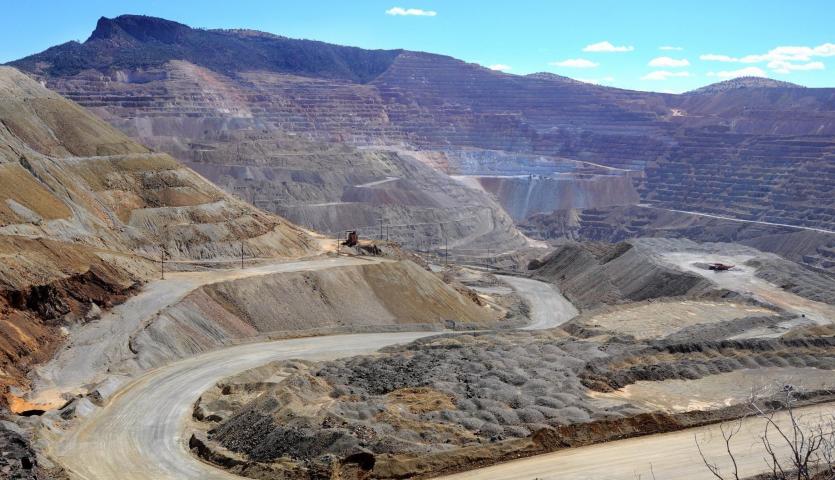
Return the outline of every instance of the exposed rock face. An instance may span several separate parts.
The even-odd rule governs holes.
[[[224,258],[238,255],[242,246],[252,256],[296,256],[312,250],[305,235],[283,219],[261,212],[234,198],[166,154],[156,153],[138,144],[77,105],[44,88],[29,77],[9,67],[0,67],[0,256],[0,309],[5,320],[0,343],[0,386],[17,383],[30,365],[45,359],[61,340],[60,327],[67,321],[83,321],[94,304],[105,308],[121,301],[157,269],[153,264],[163,245],[170,259]]]
[[[5,67],[0,72],[0,117],[3,123],[0,164],[3,173],[0,194],[4,200],[0,209],[0,234],[74,242],[115,251],[156,251],[164,244],[170,256],[189,258],[208,258],[236,255],[241,239],[249,243],[255,255],[297,254],[306,251],[305,239],[290,225],[256,210],[232,197],[164,154],[155,153],[136,143],[76,105],[51,92],[15,70]]]
[[[36,456],[23,431],[13,423],[0,420],[0,474],[4,478],[26,480],[45,480],[51,477],[41,470],[37,464]]]
[[[586,177],[566,176],[544,177],[537,176],[507,177],[479,177],[478,180],[484,189],[494,194],[500,203],[511,216],[519,222],[534,214],[569,209],[581,209],[634,204],[638,202],[638,195],[629,177],[625,175],[595,175]]]
[[[500,242],[508,248],[524,245],[525,241],[514,228],[512,221],[488,195],[479,189],[462,189],[458,183],[407,153],[352,148],[346,145],[321,143],[278,133],[249,133],[239,135],[227,134],[225,139],[203,142],[199,151],[183,150],[176,155],[189,158],[185,163],[217,184],[258,206],[320,232],[341,236],[345,230],[356,230],[363,238],[379,237],[381,219],[385,226],[385,236],[414,249],[440,245],[447,236],[453,248],[458,245],[475,246]]]
[[[242,31],[203,31],[156,19],[129,16],[102,20],[89,41],[62,45],[14,63],[94,111],[130,135],[185,160],[194,160],[218,143],[241,144],[234,131],[292,132],[328,141],[348,142],[366,146],[408,147],[423,152],[449,152],[444,162],[431,162],[451,173],[475,174],[457,153],[463,150],[511,152],[583,160],[647,173],[638,190],[641,200],[672,208],[725,214],[741,218],[835,229],[835,214],[832,203],[835,114],[832,109],[833,89],[807,89],[781,83],[741,80],[678,96],[620,90],[585,84],[553,75],[511,76],[443,56],[409,51],[366,51]],[[297,197],[298,204],[323,203]]]

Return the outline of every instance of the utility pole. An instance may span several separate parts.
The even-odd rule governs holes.
[[[244,242],[245,241],[241,240],[241,247],[240,251],[241,255],[241,269],[244,269]]]
[[[383,239],[383,217],[381,213],[380,220],[380,233],[379,238],[381,242]]]
[[[443,223],[440,223],[439,226],[442,233],[444,237],[445,242],[444,255],[444,262],[445,266],[448,266],[448,238],[444,228],[443,227]]]
[[[164,244],[160,244],[161,250],[160,256],[161,264],[161,279],[164,280],[165,278],[165,270],[164,266],[165,254],[165,248]]]

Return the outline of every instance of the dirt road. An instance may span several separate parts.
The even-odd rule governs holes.
[[[531,308],[530,317],[532,322],[521,329],[528,330],[535,330],[552,328],[560,325],[575,317],[579,312],[553,285],[540,281],[518,277],[497,275],[501,280],[510,285],[524,298]]]
[[[219,380],[244,370],[276,360],[295,358],[325,360],[354,355],[371,353],[384,346],[408,342],[434,333],[428,332],[330,336],[242,345],[211,352],[177,362],[149,372],[121,388],[104,408],[92,412],[78,427],[56,439],[48,450],[49,456],[67,468],[73,478],[90,479],[197,479],[238,478],[199,461],[188,451],[185,433],[192,406],[200,395]],[[575,316],[577,311],[550,285],[533,280],[508,277],[504,279],[531,303],[533,323],[526,328],[551,328]],[[166,295],[161,299],[148,297],[140,303],[144,310],[135,312],[131,319],[135,322],[153,309],[149,303],[158,305],[173,301],[188,288],[181,286],[174,292],[171,284],[167,281],[149,287],[147,295]],[[285,270],[323,268],[345,264],[349,259],[297,262],[266,267],[269,273],[280,267]],[[120,335],[130,330],[119,326]],[[199,281],[186,282],[193,288]],[[88,369],[96,363],[88,363]],[[99,353],[97,349],[87,351]]]
[[[105,408],[92,414],[80,428],[68,433],[49,449],[50,457],[63,464],[74,479],[227,479],[240,478],[201,462],[188,451],[185,431],[193,402],[219,379],[273,360],[296,358],[323,360],[372,352],[383,346],[410,341],[432,333],[391,333],[323,337],[237,346],[197,356],[150,372],[122,389]],[[535,478],[569,480],[652,478],[652,471],[657,479],[705,480],[712,478],[702,465],[693,440],[697,437],[708,458],[727,468],[729,464],[722,454],[724,448],[715,426],[666,434],[625,440],[556,452],[451,476],[448,480],[531,480]],[[761,471],[763,466],[758,436],[762,433],[762,420],[752,419],[747,422],[734,444],[739,454],[738,461],[744,473],[751,474]],[[799,410],[811,424],[822,414],[835,414],[835,406],[824,405]]]
[[[144,287],[141,292],[111,310],[96,321],[86,324],[71,331],[66,346],[49,362],[37,368],[33,391],[29,398],[31,402],[47,405],[64,402],[59,395],[64,392],[81,392],[84,385],[99,382],[108,374],[130,373],[118,370],[135,355],[128,346],[129,337],[144,327],[159,311],[179,301],[196,288],[209,284],[239,278],[258,276],[276,273],[318,270],[342,266],[365,264],[381,260],[349,257],[332,257],[295,261],[278,261],[242,270],[235,269],[194,272],[174,272],[166,274],[166,279],[152,282]]]
[[[445,480],[616,480],[654,479],[661,480],[708,480],[714,478],[704,466],[696,447],[696,439],[709,461],[719,465],[723,473],[731,474],[731,463],[725,452],[725,446],[717,425],[664,434],[648,436],[565,450],[510,462],[441,478]],[[749,417],[731,444],[740,468],[740,478],[748,477],[765,471],[764,454],[761,441],[765,420]],[[807,425],[816,425],[822,423],[822,416],[835,415],[835,404],[825,404],[797,410]],[[778,447],[778,454],[784,455],[788,452],[783,443],[777,442],[775,434],[770,437]],[[788,424],[788,415],[782,414],[777,417],[781,427]]]
[[[85,479],[155,480],[216,479],[240,478],[201,462],[189,452],[184,434],[194,401],[220,379],[275,360],[295,358],[321,360],[371,353],[384,346],[411,341],[433,333],[424,332],[330,336],[236,346],[193,357],[150,372],[132,382],[115,395],[106,407],[93,413],[80,427],[62,437],[47,451],[51,458],[60,462],[74,478]]]
[[[737,218],[691,211],[671,209],[667,208],[659,207],[649,204],[637,204],[637,206],[648,208],[692,215],[729,221],[743,223],[747,223],[770,226],[783,227],[800,230],[814,231],[816,232],[830,234],[835,234],[835,231],[811,227],[809,227],[780,223],[741,219]]]

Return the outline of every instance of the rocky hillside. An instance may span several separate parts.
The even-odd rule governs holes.
[[[829,193],[835,180],[830,167],[835,145],[835,118],[832,101],[835,90],[798,88],[790,84],[743,80],[720,84],[682,96],[627,91],[585,84],[554,75],[507,75],[441,55],[404,51],[369,51],[285,38],[257,32],[196,30],[177,23],[146,17],[124,16],[101,20],[88,41],[61,45],[13,63],[90,109],[133,137],[187,161],[222,142],[236,149],[241,136],[229,132],[250,131],[296,133],[326,141],[415,149],[435,155],[430,164],[449,173],[478,173],[480,164],[466,163],[461,152],[503,152],[510,155],[535,154],[547,161],[566,158],[647,172],[639,190],[641,199],[664,207],[829,229],[835,228],[835,213]],[[323,203],[296,197],[297,204]],[[325,215],[337,215],[336,206]],[[281,149],[270,147],[271,156]]]
[[[164,309],[131,339],[131,349],[137,353],[135,361],[143,369],[157,367],[175,359],[184,358],[231,343],[268,337],[274,339],[285,337],[382,330],[423,330],[449,328],[452,324],[462,329],[483,328],[500,324],[497,312],[479,305],[442,281],[437,276],[409,261],[386,262],[313,271],[288,273],[238,279],[207,285],[192,292],[179,302]]]
[[[757,77],[738,77],[738,78],[727,80],[696,89],[687,93],[692,94],[706,94],[722,92],[730,90],[745,88],[803,88],[802,86],[789,82],[774,80],[769,78]]]
[[[306,40],[296,40],[251,30],[231,30],[227,31],[194,29],[180,23],[147,16],[126,15],[113,19],[101,18],[86,43],[69,42],[49,49],[37,58],[30,57],[18,65],[27,70],[46,68],[44,72],[52,76],[73,75],[90,68],[104,72],[116,69],[145,69],[159,67],[172,60],[183,60],[216,71],[231,73],[247,70],[262,70],[343,80],[363,82],[375,77],[387,69],[399,51],[372,51]],[[48,65],[44,67],[38,64],[45,61]]]
[[[0,328],[0,384],[15,383],[30,365],[46,358],[58,343],[60,327],[67,321],[85,321],[131,294],[139,283],[156,274],[158,267],[154,262],[164,250],[169,260],[220,259],[239,256],[242,246],[247,256],[300,256],[312,250],[307,237],[287,221],[255,209],[226,193],[164,153],[156,153],[138,144],[77,105],[65,99],[12,68],[4,67],[0,69],[0,256],[0,310],[6,322]]]

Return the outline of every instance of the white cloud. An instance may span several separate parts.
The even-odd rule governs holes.
[[[395,16],[424,16],[433,17],[437,15],[437,12],[429,10],[425,10],[416,8],[410,8],[394,7],[389,9],[384,12],[388,15]]]
[[[673,46],[665,45],[666,46],[661,46],[660,45],[659,50],[666,51],[681,51],[685,49],[682,47]]]
[[[689,77],[690,73],[686,71],[679,71],[675,72],[662,70],[658,70],[649,73],[640,78],[643,80],[658,81],[664,81],[674,77]]]
[[[767,64],[769,68],[778,73],[788,74],[792,71],[824,70],[825,66],[822,62],[818,61],[800,64],[796,64],[783,61],[772,61]]]
[[[648,65],[654,67],[661,67],[676,68],[689,66],[690,62],[686,59],[676,59],[669,57],[663,56],[665,57],[657,57],[651,60]]]
[[[512,69],[510,66],[502,64],[496,64],[488,66],[489,69],[503,72],[508,71]]]
[[[825,69],[825,65],[819,61],[811,61],[815,57],[828,57],[835,56],[835,43],[825,43],[815,47],[801,46],[779,46],[764,54],[747,55],[742,57],[733,57],[725,55],[710,54],[700,55],[700,59],[706,61],[712,61],[753,64],[758,63],[766,63],[768,68],[778,73],[788,73],[801,70],[820,70]]]
[[[581,50],[587,52],[626,52],[635,50],[633,46],[616,46],[611,43],[607,41],[604,41],[588,45]]]
[[[553,66],[573,68],[594,68],[600,65],[592,61],[585,59],[579,58],[577,59],[568,59],[563,61],[555,62],[548,63]]]
[[[614,82],[615,78],[611,76],[605,76],[607,77],[595,78],[577,78],[576,80],[586,83],[595,84],[609,84]]]
[[[700,60],[706,61],[729,62],[739,62],[739,58],[731,57],[726,55],[710,54],[699,55]]]
[[[750,76],[759,77],[767,77],[765,71],[758,67],[747,67],[736,70],[713,72],[708,72],[707,75],[713,77],[717,77],[723,79],[733,79],[733,78]]]

